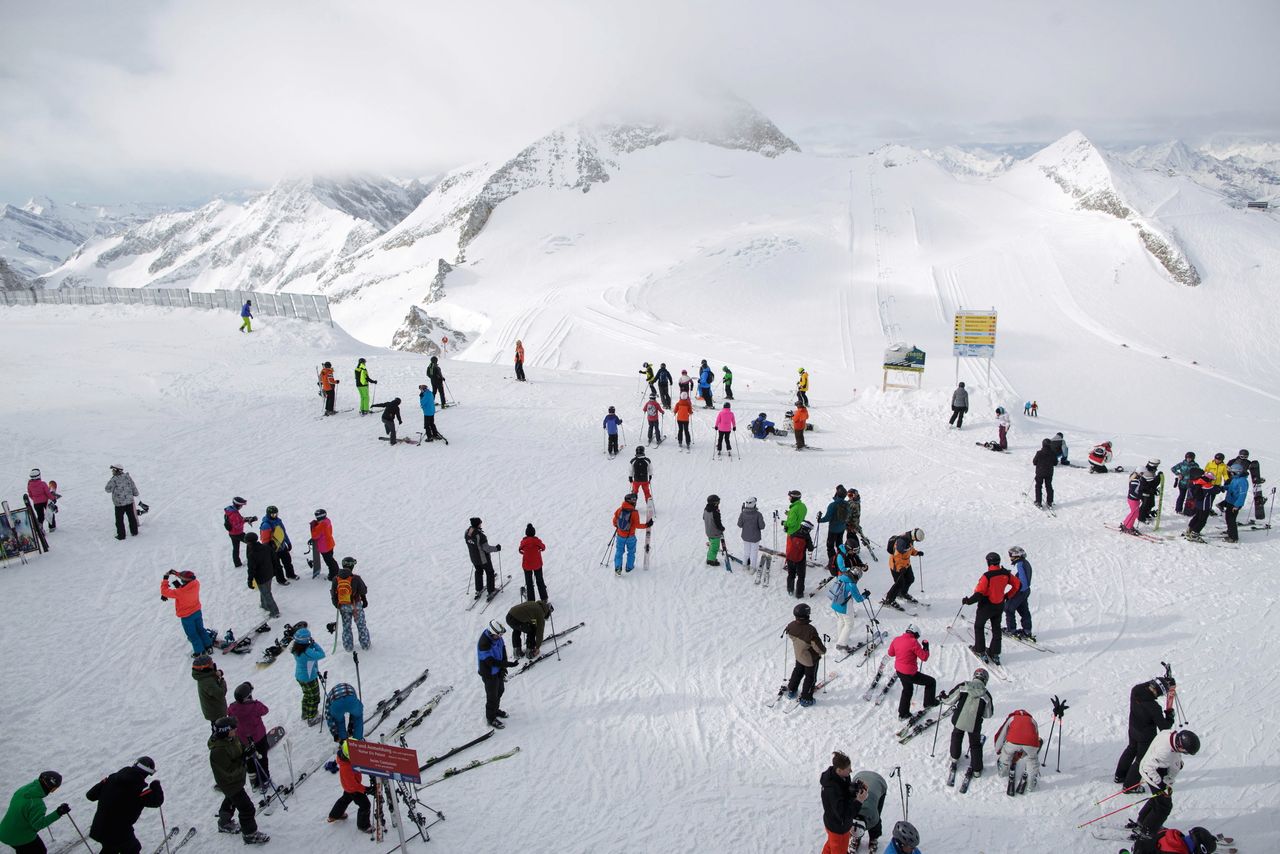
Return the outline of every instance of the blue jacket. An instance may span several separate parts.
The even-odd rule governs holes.
[[[1242,507],[1246,502],[1249,489],[1248,477],[1240,476],[1230,478],[1225,489],[1225,500],[1230,506],[1238,508]]]
[[[832,582],[841,585],[849,596],[849,600],[842,604],[832,601],[831,606],[833,611],[842,614],[847,614],[848,601],[859,603],[865,601],[855,581],[847,575],[842,574]],[[842,572],[844,568],[842,556],[837,555],[837,562]]]
[[[291,544],[285,527],[282,521],[278,516],[274,518],[264,515],[259,527],[261,532],[270,532],[269,541],[275,551],[291,550]]]
[[[1189,488],[1190,484],[1189,472],[1191,468],[1199,466],[1194,462],[1184,460],[1171,467],[1171,471],[1177,479],[1179,488]]]
[[[758,417],[750,423],[749,428],[754,438],[759,439],[767,438],[771,433],[775,423]]]
[[[501,674],[503,670],[501,663],[506,661],[505,643],[501,635],[494,635],[486,628],[482,633],[477,645],[478,669],[481,676],[492,676]]]
[[[306,683],[314,681],[318,678],[319,668],[317,662],[327,656],[322,648],[313,640],[310,646],[300,654],[295,654],[295,677],[298,682]]]
[[[833,499],[829,504],[824,514],[820,514],[818,521],[828,523],[830,531],[834,533],[843,533],[846,528],[848,517],[848,507],[843,499]],[[843,509],[843,516],[840,520],[835,521],[836,514],[838,509]],[[845,505],[841,508],[837,505]]]
[[[700,372],[698,382],[700,388],[710,388],[714,380],[713,372],[708,367],[704,367]]]
[[[363,705],[357,696],[354,688],[349,683],[341,683],[333,688],[329,693],[326,719],[330,732],[339,743],[349,737],[359,740],[363,739],[364,727]]]
[[[923,850],[918,847],[910,852],[904,851],[897,846],[896,842],[891,840],[888,845],[884,850],[884,854],[923,854]]]
[[[612,413],[605,416],[603,420],[603,426],[609,435],[616,435],[618,432],[618,426],[623,423],[619,417]]]
[[[430,389],[425,389],[420,392],[419,401],[424,416],[434,416],[435,412],[435,397]]]
[[[246,301],[242,307],[241,313],[241,317],[246,317],[250,318],[252,317],[250,301]]]
[[[1027,559],[1023,558],[1014,563],[1013,568],[1021,585],[1020,592],[1029,592],[1032,582],[1033,570],[1031,565]]]

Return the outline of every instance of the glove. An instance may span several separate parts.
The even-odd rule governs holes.
[[[865,590],[861,591],[864,598],[869,598],[871,595],[869,589],[863,589]]]
[[[500,552],[502,548],[501,544],[493,546],[493,550],[496,552]]]
[[[647,527],[652,528],[655,523],[656,520],[650,520],[647,525]]]
[[[925,553],[921,550],[917,550],[917,553],[916,551],[917,556],[924,556]]]
[[[248,589],[252,589],[251,590],[255,589],[254,579],[250,578],[247,583]]]
[[[1051,703],[1053,708],[1053,713],[1055,717],[1062,718],[1069,707],[1064,700],[1060,700],[1058,696],[1054,695],[1051,699]]]
[[[63,803],[58,806],[56,810],[57,814],[61,816],[66,815],[70,812],[70,807],[68,803]]]
[[[372,380],[369,380],[369,383],[375,385],[379,382],[375,380],[370,379]]]
[[[314,540],[310,538],[307,542],[307,546],[309,547],[313,545],[314,545]]]
[[[930,647],[929,641],[925,640],[927,641],[923,641],[921,645],[924,651],[928,652]]]
[[[251,516],[245,520],[246,524],[251,524],[258,521],[259,517],[255,516]]]

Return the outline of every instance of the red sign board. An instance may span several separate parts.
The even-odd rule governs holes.
[[[374,777],[389,778],[396,781],[417,784],[421,782],[417,752],[412,749],[398,747],[377,742],[361,741],[352,739],[347,742],[350,762],[354,770]]]

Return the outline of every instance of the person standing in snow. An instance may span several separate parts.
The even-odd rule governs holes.
[[[708,547],[706,561],[707,565],[717,567],[721,565],[718,559],[719,550],[725,531],[720,512],[720,496],[712,494],[708,496],[706,506],[703,512],[704,530],[708,540]]]
[[[1034,400],[1031,403],[1031,408],[1030,413],[1031,417],[1038,417],[1038,402]]]
[[[1189,499],[1195,512],[1184,535],[1188,540],[1203,542],[1202,531],[1210,514],[1216,494],[1221,491],[1221,487],[1214,485],[1214,476],[1206,472],[1201,472],[1193,481]]]
[[[643,376],[645,381],[649,387],[650,395],[651,399],[656,398],[657,392],[655,385],[656,377],[653,367],[650,362],[645,361],[638,372]]]
[[[372,408],[379,408],[384,409],[381,418],[384,430],[389,438],[389,444],[394,447],[397,443],[396,425],[403,423],[400,411],[401,398],[396,397],[390,401],[377,404],[373,404]]]
[[[518,660],[526,653],[531,661],[541,655],[541,648],[545,635],[545,628],[554,610],[551,603],[543,601],[524,601],[510,608],[506,616],[506,622],[513,633],[513,641],[514,657]]]
[[[849,487],[846,493],[846,505],[848,514],[845,525],[845,543],[848,547],[849,552],[853,554],[856,563],[865,565],[860,556],[860,546],[870,545],[861,527],[861,503],[860,492],[855,488]]]
[[[324,400],[323,416],[331,416],[335,414],[336,385],[341,382],[335,378],[331,362],[325,361],[320,372],[318,381]]]
[[[242,321],[239,331],[243,333],[252,333],[252,327],[251,322],[253,317],[251,300],[246,300],[242,307],[240,314]]]
[[[993,701],[988,689],[989,675],[986,669],[980,667],[975,670],[971,679],[957,685],[949,692],[945,692],[942,696],[952,698],[951,720],[953,727],[950,740],[950,754],[953,770],[961,758],[963,744],[967,735],[970,759],[968,775],[976,778],[981,776],[983,768],[983,741],[981,735],[982,720],[993,716]]]
[[[493,619],[482,632],[477,644],[478,671],[484,686],[486,702],[485,707],[485,718],[488,725],[495,729],[501,729],[505,727],[501,719],[508,717],[507,713],[500,708],[502,698],[505,688],[505,672],[518,664],[507,659],[505,644],[503,639],[506,629],[502,623]]]
[[[663,407],[668,409],[672,408],[672,399],[670,393],[670,388],[673,381],[672,376],[665,363],[661,363],[656,375],[657,386]]]
[[[419,401],[424,420],[424,441],[431,442],[443,438],[436,428],[435,421],[436,408],[434,395],[429,391],[428,386],[419,384]]]
[[[250,531],[243,534],[246,550],[247,582],[250,589],[257,589],[261,608],[267,611],[270,618],[278,618],[280,614],[271,589],[274,578],[274,567],[269,546],[260,542],[259,537]]]
[[[1154,739],[1140,763],[1140,776],[1152,795],[1144,804],[1138,815],[1139,830],[1147,837],[1156,836],[1171,813],[1173,784],[1184,766],[1183,755],[1196,755],[1200,748],[1200,739],[1191,729],[1182,729]]]
[[[727,400],[733,400],[734,396],[732,390],[733,374],[727,365],[722,367],[722,382],[724,389],[724,395]]]
[[[1069,449],[1066,443],[1062,432],[1057,432],[1050,441],[1050,447],[1054,454],[1057,465],[1070,465],[1068,457],[1069,453]]]
[[[298,576],[294,572],[291,555],[292,546],[285,525],[279,517],[279,510],[274,504],[265,508],[265,514],[259,527],[259,540],[269,547],[275,573],[275,579],[282,586],[288,586],[291,580],[298,580]]]
[[[677,426],[677,438],[678,446],[683,444],[687,449],[691,448],[690,422],[692,415],[693,407],[688,392],[681,391],[679,399],[674,408],[674,413]]]
[[[1180,514],[1184,513],[1185,500],[1191,484],[1190,471],[1199,468],[1193,451],[1187,451],[1183,460],[1171,467],[1171,471],[1175,477],[1174,486],[1178,491],[1175,503],[1175,513]]]
[[[1112,444],[1109,440],[1094,446],[1087,457],[1090,467],[1090,473],[1106,473],[1110,471],[1109,464],[1113,458],[1112,451]]]
[[[338,564],[333,555],[336,546],[331,522],[327,516],[327,512],[323,509],[317,509],[314,514],[314,518],[310,525],[311,540],[308,545],[314,545],[319,556],[327,568],[327,579],[331,581],[338,570]],[[320,565],[312,566],[312,579],[318,578],[320,574]]]
[[[805,518],[796,532],[788,536],[786,544],[787,592],[799,599],[804,598],[806,569],[808,556],[815,548],[812,538],[813,523]]]
[[[847,491],[841,483],[835,487],[835,493],[825,512],[819,512],[817,519],[819,524],[828,523],[828,534],[826,542],[827,568],[834,571],[836,559],[836,548],[843,542],[848,515],[848,506],[846,502]]]
[[[949,424],[954,426],[958,429],[962,429],[964,417],[968,410],[969,406],[968,392],[964,382],[960,382],[953,393],[951,401],[951,416],[949,420]]]
[[[656,392],[650,392],[649,398],[642,408],[642,412],[646,416],[648,431],[646,440],[656,445],[661,444],[662,440],[659,418],[664,413],[664,409],[658,401]]]
[[[364,735],[364,706],[352,684],[342,682],[330,689],[326,697],[326,724],[334,741],[340,744],[349,739],[362,740]]]
[[[717,415],[715,422],[715,427],[717,434],[716,454],[720,456],[722,446],[732,453],[730,437],[731,432],[736,430],[736,418],[731,409],[731,404],[726,401],[722,409]]]
[[[487,535],[482,529],[482,520],[478,517],[470,517],[470,524],[464,534],[464,540],[474,569],[475,599],[479,599],[483,593],[493,594],[496,590],[494,569],[491,554],[501,551],[501,545],[489,545]]]
[[[237,721],[236,731],[245,748],[249,761],[248,767],[252,787],[265,791],[270,787],[269,750],[266,727],[263,720],[270,708],[253,697],[253,685],[246,681],[237,686],[233,695],[235,701],[228,705],[227,713]]]
[[[39,832],[70,812],[70,806],[63,802],[55,810],[46,813],[44,799],[60,788],[63,778],[57,771],[44,771],[34,780],[16,790],[0,823],[0,844],[12,846],[17,854],[44,854],[47,850],[39,836]]]
[[[1027,400],[1024,404],[1024,417],[1030,417],[1031,411],[1031,402]]]
[[[125,519],[129,524],[129,531],[132,536],[138,536],[138,524],[134,501],[139,493],[131,476],[120,466],[110,465],[111,477],[103,490],[111,494],[115,516],[116,540],[125,540]]]
[[[809,384],[809,376],[805,368],[802,367],[798,369],[799,377],[797,384],[797,407],[803,407],[807,409],[809,402],[808,396]]]
[[[1238,515],[1248,498],[1249,490],[1248,478],[1245,470],[1237,461],[1233,461],[1230,470],[1230,478],[1226,484],[1224,502],[1224,517],[1227,528],[1226,542],[1238,542]]]
[[[865,593],[857,588],[862,572],[855,566],[845,564],[846,546],[841,543],[837,557],[839,565],[838,574],[828,587],[831,607],[836,616],[838,630],[836,649],[843,652],[851,652],[847,642],[856,621],[848,612],[849,601],[862,603],[869,591]]]
[[[247,505],[247,500],[238,496],[234,496],[231,504],[224,508],[224,527],[230,537],[234,566],[238,568],[243,566],[240,555],[240,546],[244,538],[245,527],[257,521],[258,517],[244,517],[241,512],[242,508]]]
[[[832,759],[832,765],[820,775],[821,797],[823,808],[823,822],[828,837],[821,854],[846,854],[850,849],[850,839],[855,819],[868,795],[865,785],[860,785],[851,780],[852,770],[850,757],[839,751],[834,751]]]
[[[355,558],[349,556],[342,559],[341,565],[331,583],[331,602],[339,613],[342,626],[342,644],[345,651],[349,652],[353,651],[352,623],[354,619],[357,634],[362,650],[369,650],[371,642],[365,616],[368,604],[367,599],[367,587],[362,578],[353,572],[357,562]]]
[[[110,854],[135,854],[141,850],[141,844],[135,836],[134,827],[144,808],[158,808],[164,803],[164,791],[158,778],[148,782],[146,778],[155,774],[155,761],[143,755],[133,765],[125,767],[102,779],[86,792],[86,798],[98,805],[87,836],[103,845],[101,851]]]
[[[1174,704],[1177,691],[1174,677],[1159,677],[1132,686],[1129,697],[1127,744],[1118,761],[1113,780],[1116,784],[1129,788],[1137,784],[1139,779],[1139,763],[1159,731],[1172,728],[1174,721]],[[1163,710],[1157,700],[1161,696],[1165,697]]]
[[[430,359],[427,371],[428,378],[430,382],[433,395],[439,395],[439,404],[441,408],[445,408],[447,404],[445,398],[445,378],[438,361],[438,356],[433,355]]]
[[[919,602],[908,592],[915,579],[911,561],[912,556],[923,556],[924,552],[915,548],[915,543],[923,541],[924,533],[921,528],[916,528],[899,535],[890,541],[888,550],[889,558],[889,567],[893,581],[881,604],[903,610],[896,600],[900,597],[912,603]]]
[[[789,507],[783,523],[784,533],[789,536],[797,532],[807,516],[807,508],[801,499],[801,491],[791,489],[788,493]]]
[[[791,424],[795,439],[795,445],[798,450],[805,450],[805,432],[808,428],[808,413],[807,408],[799,399],[794,409],[786,414]]]
[[[535,597],[535,583],[537,588],[537,598],[545,602],[548,598],[547,590],[543,577],[543,563],[542,554],[545,550],[545,544],[536,535],[536,531],[532,523],[527,523],[524,537],[517,548],[522,557],[522,568],[525,578],[524,592],[528,601],[533,601]]]
[[[638,494],[643,491],[646,503],[652,504],[651,483],[652,477],[651,460],[646,456],[644,446],[638,446],[630,463],[630,480],[631,492]],[[653,515],[651,507],[649,515]]]
[[[1215,486],[1220,486],[1225,483],[1229,472],[1224,453],[1219,452],[1215,454],[1212,460],[1204,466],[1205,473],[1211,475],[1213,478]]]
[[[1058,464],[1058,457],[1052,447],[1052,440],[1045,438],[1042,442],[1042,447],[1033,455],[1035,506],[1040,507],[1045,506],[1042,499],[1047,496],[1047,507],[1052,509],[1054,501],[1053,478],[1055,469]]]
[[[814,705],[813,693],[817,677],[818,665],[821,658],[827,651],[818,632],[810,622],[811,611],[809,604],[801,602],[793,607],[793,621],[785,628],[785,634],[792,640],[795,660],[795,664],[787,684],[787,695],[789,699],[795,699],[799,688],[799,704],[805,708]]]
[[[638,496],[633,492],[625,496],[622,504],[613,515],[613,524],[615,531],[615,552],[614,557],[615,575],[621,576],[623,571],[623,555],[626,554],[626,572],[633,572],[637,542],[636,530],[651,528],[655,521],[651,517],[648,522],[641,522],[636,507]]]
[[[755,497],[750,497],[742,506],[737,524],[740,529],[744,552],[744,563],[748,570],[754,573],[754,583],[758,585],[762,580],[759,554],[760,542],[765,525],[764,515],[757,509],[757,501]]]
[[[699,370],[698,383],[699,394],[704,402],[704,408],[710,409],[714,408],[712,396],[712,384],[714,380],[714,376],[705,359],[701,361],[701,365]]]
[[[1028,640],[1033,637],[1031,614],[1028,601],[1031,590],[1032,567],[1023,548],[1019,546],[1012,546],[1008,551],[1016,578],[1019,583],[1019,590],[1004,602],[1005,632]],[[1022,628],[1018,630],[1016,617],[1021,619]]]
[[[223,833],[240,833],[245,844],[264,844],[270,838],[258,831],[254,804],[245,789],[246,777],[245,746],[235,733],[237,726],[236,718],[225,716],[214,723],[213,733],[208,740],[210,766],[215,780],[215,787],[224,797],[218,811],[218,830]],[[239,816],[239,824],[234,817],[237,812]]]
[[[330,810],[326,820],[330,823],[345,820],[347,807],[353,803],[357,806],[356,828],[363,833],[371,830],[371,806],[361,774],[355,771],[350,762],[347,740],[340,744],[336,757],[340,782],[343,793]]]
[[[197,686],[198,700],[203,717],[211,724],[227,714],[228,708],[226,698],[228,688],[223,674],[215,665],[211,656],[203,653],[192,661],[191,675]]]
[[[205,654],[213,648],[213,635],[204,627],[199,593],[201,585],[193,572],[169,570],[161,577],[160,592],[162,600],[174,600],[175,614],[179,619],[185,634],[193,649],[193,657]]]
[[[986,555],[987,568],[977,583],[972,594],[962,600],[965,605],[977,603],[974,628],[975,644],[970,648],[982,660],[999,666],[1002,643],[1001,618],[1005,600],[1020,591],[1019,579],[1000,564],[1001,557],[998,553],[991,552]],[[989,623],[991,630],[991,640],[989,646],[986,641],[986,629]]]
[[[514,368],[517,380],[522,382],[526,381],[524,370],[525,353],[523,344],[521,340],[517,339],[515,343],[515,357]]]
[[[920,664],[928,660],[930,655],[929,642],[920,640],[920,629],[913,623],[909,623],[903,634],[892,640],[885,654],[894,660],[895,672],[901,685],[898,713],[899,719],[904,720],[910,717],[910,709],[915,685],[921,685],[924,690],[923,704],[926,709],[938,705],[936,693],[936,680],[920,671]]]
[[[377,381],[369,376],[365,358],[360,357],[354,371],[354,377],[359,397],[360,409],[360,416],[371,414],[369,385],[376,385]]]
[[[52,497],[48,484],[41,477],[41,472],[39,468],[33,468],[30,472],[26,493],[31,502],[36,514],[37,524],[41,526],[45,525],[46,519],[46,509]],[[51,531],[56,529],[56,523],[51,517],[49,527]]]
[[[856,786],[860,784],[866,793],[866,799],[862,801],[860,809],[854,825],[852,837],[850,841],[850,850],[856,851],[860,844],[863,835],[868,836],[870,853],[876,851],[883,832],[882,816],[889,785],[884,777],[875,771],[863,770],[854,774],[852,778]]]
[[[1141,472],[1135,471],[1129,475],[1127,486],[1127,493],[1126,497],[1129,508],[1129,512],[1120,525],[1121,531],[1131,534],[1137,533],[1135,526],[1140,511],[1143,489]]]
[[[607,452],[610,457],[615,456],[619,451],[619,428],[623,421],[616,414],[615,406],[609,406],[607,414],[603,420],[602,425],[607,435]]]
[[[689,375],[687,370],[682,369],[680,377],[678,381],[678,391],[691,397],[693,393],[694,381]]]
[[[1039,753],[1042,743],[1034,717],[1028,711],[1019,709],[1009,714],[997,732],[994,744],[994,751],[997,757],[997,772],[1002,778],[1015,771],[1021,758],[1026,764],[1022,773],[1027,779],[1026,791],[1034,791],[1037,787],[1040,771]]]
[[[1140,523],[1148,523],[1154,510],[1157,494],[1162,489],[1163,483],[1163,475],[1157,470],[1161,461],[1157,458],[1151,458],[1141,473],[1141,495],[1138,519]]]
[[[304,627],[295,632],[290,650],[295,660],[295,678],[302,690],[301,715],[304,722],[309,726],[319,723],[320,681],[319,661],[326,657],[324,651],[314,640],[309,628]]]

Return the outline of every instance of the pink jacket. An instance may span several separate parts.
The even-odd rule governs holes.
[[[924,650],[918,640],[910,634],[904,633],[891,642],[887,654],[895,658],[895,669],[897,673],[911,675],[918,673],[918,662],[926,661],[929,657],[928,651]]]
[[[27,485],[27,493],[33,504],[38,504],[44,502],[48,502],[52,497],[49,489],[46,483],[40,479],[30,479]]]
[[[721,409],[716,418],[715,423],[716,430],[722,432],[730,432],[736,428],[736,420],[732,409]]]

